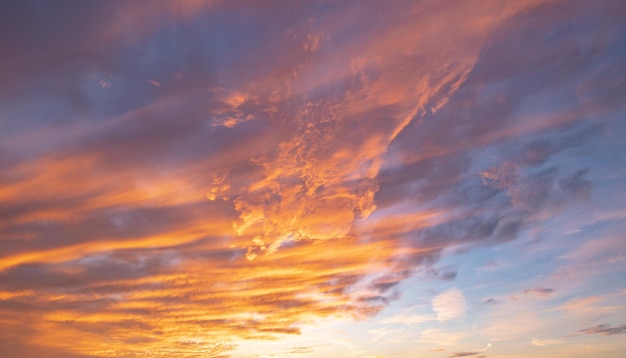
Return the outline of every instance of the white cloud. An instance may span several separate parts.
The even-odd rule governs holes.
[[[398,314],[380,321],[381,324],[404,324],[409,325],[436,320],[432,315],[411,315],[407,316],[407,315]]]
[[[427,329],[422,332],[420,339],[421,342],[429,343],[444,347],[456,345],[459,340],[466,337],[468,334],[464,332],[450,332],[440,329],[433,328],[431,329]]]
[[[536,346],[541,347],[546,347],[550,345],[561,344],[565,342],[563,340],[551,339],[543,339],[531,338],[531,343]]]
[[[433,311],[437,312],[437,319],[442,322],[462,316],[466,309],[466,302],[462,292],[457,288],[452,288],[436,296],[432,301]]]

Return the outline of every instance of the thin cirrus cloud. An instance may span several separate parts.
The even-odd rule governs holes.
[[[404,356],[435,355],[443,349],[454,357],[490,355],[474,349],[486,342],[520,340],[550,349],[550,340],[527,340],[551,325],[538,312],[560,313],[578,305],[583,296],[606,304],[606,312],[619,312],[624,297],[603,286],[586,291],[562,281],[568,264],[580,271],[586,248],[612,254],[594,263],[592,274],[618,275],[622,241],[615,239],[623,214],[622,157],[624,125],[624,8],[622,2],[400,2],[384,5],[375,1],[318,2],[252,1],[57,2],[9,1],[0,5],[0,323],[1,357],[252,356],[243,349],[253,342],[276,342],[274,354],[323,356],[345,349],[355,355],[388,356],[400,341],[414,346],[402,348]],[[308,332],[335,321],[358,325],[354,332],[374,332],[374,343],[359,336],[318,342],[306,341]],[[582,325],[594,313],[587,309],[580,328],[562,332],[609,339],[623,331],[622,326]],[[525,259],[545,258],[535,267],[520,265],[510,245]],[[531,279],[539,276],[537,269],[552,273],[547,289]],[[565,218],[590,212],[574,232]],[[528,326],[515,328],[506,321],[511,312]],[[523,292],[519,307],[505,295]],[[556,229],[575,233],[566,244]],[[404,307],[432,307],[432,312],[414,312]],[[501,275],[510,275],[505,284],[494,288]],[[462,257],[478,254],[476,264]],[[608,238],[593,240],[598,231]],[[538,310],[529,315],[523,305]]]

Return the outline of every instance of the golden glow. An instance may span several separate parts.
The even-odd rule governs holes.
[[[30,101],[15,101],[19,110],[0,112],[11,119],[0,134],[0,344],[16,341],[33,355],[45,352],[100,357],[225,357],[241,344],[294,337],[323,320],[336,322],[372,319],[400,295],[399,285],[418,273],[439,277],[433,264],[448,249],[461,251],[479,235],[505,243],[507,230],[517,233],[523,219],[505,217],[505,211],[523,210],[527,222],[547,219],[568,202],[559,196],[553,205],[533,214],[524,192],[511,194],[512,178],[527,158],[504,161],[508,149],[488,151],[471,163],[463,156],[477,148],[560,128],[579,120],[579,108],[523,112],[518,102],[503,109],[511,125],[498,126],[500,118],[472,127],[482,113],[467,115],[485,96],[506,103],[506,94],[498,93],[501,79],[471,82],[480,89],[454,102],[456,94],[479,73],[481,61],[507,21],[546,5],[542,1],[409,2],[402,5],[364,1],[336,13],[312,5],[259,1],[163,1],[152,4],[121,2],[83,29],[75,30],[81,47],[71,42],[47,63],[29,57],[15,90],[30,86],[31,73],[47,73]],[[430,329],[408,342],[457,342],[471,334]],[[494,196],[499,189],[512,199],[496,209],[465,203],[463,195]],[[468,224],[465,233],[455,223],[490,212],[498,219],[491,225]],[[409,315],[385,320],[397,324],[437,321],[437,315]],[[565,198],[568,181],[554,179],[551,185]],[[366,332],[382,339],[397,333],[385,328]],[[569,301],[568,308],[602,302],[594,296],[586,301]],[[481,183],[485,185],[468,194],[458,182]],[[336,339],[356,356],[365,356],[347,340]],[[284,355],[312,353],[309,347],[297,346]],[[533,315],[518,315],[533,328],[537,320]],[[459,288],[454,297],[465,310],[465,297]],[[52,45],[38,43],[36,54],[47,53]],[[475,294],[472,302],[501,302]],[[438,225],[452,222],[447,232],[437,232]],[[14,41],[32,41],[30,31]],[[27,126],[9,116],[32,119]],[[299,12],[308,5],[317,16]],[[443,352],[445,348],[428,346],[428,352]],[[623,261],[621,256],[608,259],[612,264]],[[462,356],[477,356],[482,350],[474,350]],[[541,345],[558,341],[533,339]],[[566,148],[570,136],[557,143]],[[39,123],[49,116],[54,125]],[[460,108],[445,112],[452,102]],[[55,117],[57,105],[66,111]],[[440,158],[445,164],[427,166]],[[521,141],[510,148],[527,145]]]

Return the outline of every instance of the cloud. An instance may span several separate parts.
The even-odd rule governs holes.
[[[313,348],[311,347],[305,346],[302,346],[298,347],[294,347],[290,348],[283,353],[286,354],[292,354],[301,355],[308,354],[313,352]]]
[[[438,320],[443,322],[448,320],[457,318],[463,315],[467,307],[463,293],[457,288],[451,288],[434,297],[432,301],[432,309],[436,312]]]
[[[410,315],[408,316],[404,314],[398,314],[400,315],[395,315],[391,317],[381,320],[380,323],[385,324],[402,324],[411,325],[431,321],[435,319],[435,317],[428,315]]]
[[[449,356],[450,358],[463,357],[485,357],[479,352],[456,352]]]
[[[524,294],[531,294],[535,295],[539,297],[548,297],[553,293],[555,292],[555,289],[551,288],[537,287],[539,288],[527,289],[523,290]]]
[[[575,298],[568,301],[563,304],[560,308],[575,312],[579,312],[584,311],[594,312],[599,309],[594,304],[601,302],[603,299],[598,296],[592,296],[590,297],[585,297]]]
[[[624,325],[613,327],[607,324],[602,324],[590,327],[580,330],[580,332],[587,334],[598,334],[608,336],[623,334],[626,334],[626,325]]]
[[[447,269],[443,270],[435,269],[434,267],[427,270],[427,274],[444,281],[454,281],[458,275],[458,271],[454,270]]]
[[[446,281],[453,281],[456,277],[458,274],[458,272],[454,271],[445,271],[439,274],[440,278]]]
[[[599,189],[597,167],[576,161],[567,165],[555,159],[582,148],[606,131],[607,124],[597,118],[621,110],[621,46],[613,28],[623,22],[616,5],[504,3],[495,8],[490,4],[453,2],[382,5],[376,1],[327,5],[266,2],[156,1],[150,4],[113,1],[90,5],[62,1],[54,5],[25,1],[6,5],[0,13],[2,56],[0,163],[0,321],[0,356],[114,357],[139,355],[222,356],[234,350],[240,340],[271,340],[304,332],[303,327],[327,318],[370,319],[402,296],[402,283],[421,271],[447,282],[466,279],[462,271],[434,268],[449,248],[470,249],[514,240],[548,219],[593,202]],[[462,291],[452,287],[430,301],[437,317],[404,312],[379,321],[384,324],[415,324],[437,319],[444,322],[462,317],[468,308]],[[427,328],[421,335],[421,342],[452,346],[468,334]],[[501,322],[484,330],[497,337],[516,335],[519,328]],[[278,353],[307,354],[311,347],[297,344]],[[524,293],[547,296],[554,289],[530,288]]]
[[[542,339],[532,338],[531,341],[532,344],[539,347],[546,347],[552,345],[561,344],[566,343],[562,340],[556,339]]]

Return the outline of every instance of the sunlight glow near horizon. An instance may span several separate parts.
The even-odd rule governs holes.
[[[624,358],[626,328],[626,1],[234,1],[8,0],[0,6],[0,358],[47,357],[428,357],[593,357]]]

